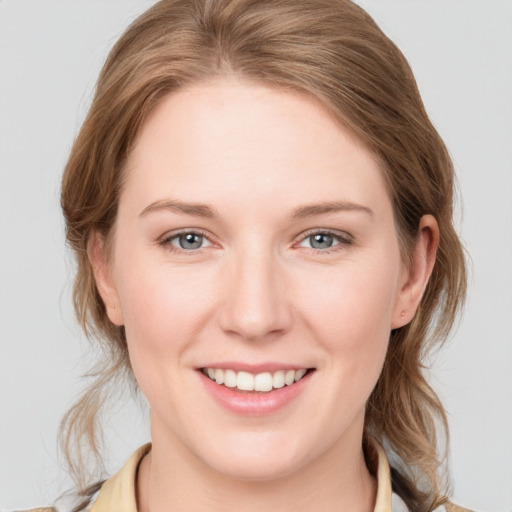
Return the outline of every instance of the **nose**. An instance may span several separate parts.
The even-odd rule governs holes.
[[[273,339],[287,331],[290,327],[292,320],[291,309],[287,299],[286,285],[283,273],[276,258],[262,250],[248,250],[241,254],[234,256],[226,270],[225,293],[220,311],[220,326],[224,332],[237,335],[245,340],[253,341],[267,339]]]

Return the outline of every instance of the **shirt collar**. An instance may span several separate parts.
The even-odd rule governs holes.
[[[97,499],[92,507],[91,512],[113,512],[120,509],[124,512],[137,512],[135,493],[135,487],[137,471],[142,458],[151,450],[151,443],[148,443],[134,452],[119,472],[105,482],[102,486]]]
[[[101,489],[97,499],[90,512],[112,512],[116,510],[123,510],[123,512],[137,512],[135,493],[135,486],[137,471],[142,458],[151,450],[151,442],[135,451],[118,473],[104,483]],[[384,450],[376,441],[373,445],[377,462],[377,469],[376,474],[378,486],[374,512],[392,512],[391,505],[391,499],[392,493],[390,471],[387,457]]]
[[[376,502],[374,512],[392,512],[392,500],[391,502],[392,490],[390,470],[388,460],[385,451],[379,443],[374,442],[373,447],[375,451],[377,459],[377,491]]]

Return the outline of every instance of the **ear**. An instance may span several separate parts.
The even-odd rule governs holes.
[[[112,323],[118,326],[124,325],[124,321],[123,317],[118,293],[114,282],[112,268],[108,256],[104,238],[98,232],[94,232],[90,238],[87,249],[87,253],[93,272],[96,285],[100,295],[105,305],[106,311],[109,318]]]
[[[409,267],[404,267],[402,282],[393,313],[391,329],[396,329],[405,325],[412,321],[423,295],[435,263],[437,250],[439,242],[439,229],[436,219],[431,215],[424,215],[420,221],[418,233],[413,249]]]

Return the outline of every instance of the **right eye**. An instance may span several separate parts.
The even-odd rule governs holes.
[[[183,232],[175,233],[166,237],[160,242],[163,246],[167,247],[174,251],[176,250],[189,251],[196,251],[212,245],[206,236],[199,232],[191,231],[181,231]]]

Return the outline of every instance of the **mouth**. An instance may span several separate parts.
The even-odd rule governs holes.
[[[219,385],[243,394],[267,394],[275,390],[291,386],[299,382],[307,375],[314,371],[314,368],[284,369],[271,372],[263,372],[255,374],[244,371],[237,371],[229,369],[205,367],[199,370],[212,381]]]

